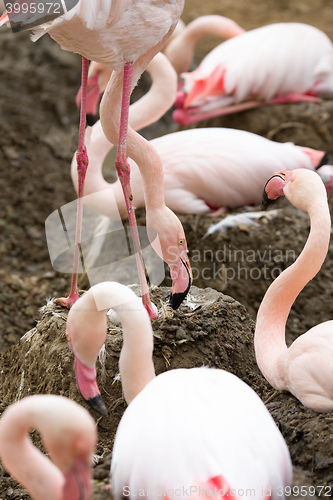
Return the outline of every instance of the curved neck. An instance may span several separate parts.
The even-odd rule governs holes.
[[[177,74],[166,56],[159,52],[151,61],[145,70],[150,74],[152,80],[152,84],[148,92],[137,101],[130,106],[129,111],[129,125],[135,130],[139,130],[159,120],[171,107],[176,99],[177,89]]]
[[[208,16],[202,16],[189,23],[184,30],[179,36],[183,37],[189,45],[194,46],[201,37],[207,34],[217,36],[226,40],[244,32],[246,32],[232,20],[223,16],[215,15],[210,15]]]
[[[133,291],[123,285],[113,282],[104,282],[94,286],[72,306],[68,319],[68,331],[73,348],[80,361],[90,367],[94,367],[100,350],[105,341],[107,329],[106,324],[106,311],[111,308],[116,312],[122,324],[123,332],[123,345],[119,361],[120,374],[125,398],[128,404],[155,376],[154,366],[152,358],[153,348],[153,335],[149,316],[143,305],[142,300],[135,295]]]
[[[280,390],[286,389],[286,375],[282,357],[287,351],[285,340],[285,326],[292,305],[298,295],[305,286],[319,271],[327,254],[330,237],[330,231],[331,225],[327,199],[317,197],[308,211],[311,223],[310,233],[305,246],[297,260],[279,276],[275,280],[268,289],[260,306],[257,317],[254,342],[257,360],[259,367],[269,382],[276,388]]]
[[[163,172],[161,159],[153,146],[129,126],[127,140],[127,153],[136,163],[139,167],[143,182],[146,206],[147,210],[158,208],[165,206],[163,189],[157,187],[163,187]],[[114,71],[109,82],[101,103],[100,112],[101,121],[104,132],[108,140],[113,143],[117,143],[119,130],[121,101],[123,82],[123,74]],[[140,60],[134,66],[133,79],[134,85],[143,71],[139,64]]]
[[[129,115],[129,124],[134,130],[138,130],[147,126],[157,121],[172,105],[176,98],[177,86],[177,74],[164,54],[159,53],[152,60],[146,68],[152,79],[152,85],[149,91],[140,99],[130,106]],[[104,179],[102,170],[104,161],[109,151],[113,148],[113,144],[106,138],[99,120],[92,128],[88,127],[86,131],[86,142],[88,154],[90,159],[85,181],[84,194],[89,195],[99,191],[112,188],[121,218],[127,217],[127,211],[122,189],[119,180],[111,184]],[[74,186],[77,191],[78,179],[76,155],[74,155],[71,167],[71,173]],[[150,188],[153,182],[147,174],[146,185],[146,195],[149,201],[152,197]],[[88,205],[93,209],[99,212],[98,200],[87,200]],[[160,183],[160,176],[154,181]],[[100,212],[106,213],[101,206]]]
[[[61,500],[65,479],[61,471],[31,443],[28,433],[33,428],[39,428],[36,416],[32,409],[29,412],[17,411],[11,413],[11,418],[1,422],[1,458],[4,465],[11,473],[19,483],[25,487],[34,500],[45,500],[45,491],[49,492],[48,498],[51,500]]]

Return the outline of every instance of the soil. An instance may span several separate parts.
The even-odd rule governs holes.
[[[65,339],[66,312],[49,304],[39,313],[47,297],[64,296],[69,292],[70,276],[53,271],[49,258],[44,227],[46,218],[55,210],[76,198],[69,174],[71,161],[77,142],[78,111],[75,106],[75,95],[80,83],[80,57],[63,51],[47,36],[32,45],[27,33],[12,34],[10,30],[0,28],[0,184],[1,188],[0,211],[0,327],[2,334],[0,339],[1,393],[1,411],[18,397],[40,392],[63,394],[82,403],[76,391],[72,356]],[[274,392],[261,376],[254,359],[252,340],[255,314],[267,288],[278,272],[288,266],[302,249],[309,231],[308,216],[290,206],[284,199],[275,208],[281,209],[273,220],[260,219],[257,226],[247,229],[243,225],[203,238],[209,227],[221,219],[204,216],[180,216],[185,229],[197,286],[209,287],[229,295],[218,295],[214,303],[199,309],[189,317],[185,306],[171,318],[161,319],[154,324],[155,340],[155,365],[158,373],[167,369],[207,365],[232,371],[255,389],[263,399],[279,426],[288,444],[294,462],[294,485],[324,485],[333,487],[332,418],[306,409],[290,394]],[[329,95],[323,102],[266,107],[202,123],[197,126],[223,126],[245,129],[281,142],[289,141],[327,151],[333,159],[333,100]],[[186,3],[183,18],[186,23],[200,15],[219,14],[231,17],[246,29],[280,21],[297,21],[315,25],[333,38],[333,6],[331,0],[229,0],[191,1]],[[119,381],[114,383],[121,344],[120,328],[110,324],[106,346],[107,356],[105,368],[99,367],[100,386],[111,416],[98,422],[99,436],[97,464],[94,469],[94,500],[102,500],[111,497],[106,488],[114,433],[125,407]],[[287,320],[287,343],[312,326],[333,317],[332,243],[327,258],[321,271],[299,296]],[[0,486],[0,499],[30,498],[2,468]],[[142,132],[148,139],[176,129],[168,116]],[[212,36],[199,43],[196,55],[197,61],[219,41]],[[136,91],[135,99],[147,88],[149,79],[145,76]],[[29,330],[32,337],[18,340]],[[32,432],[34,442],[40,446],[39,438]],[[155,291],[162,299],[166,290]],[[139,220],[143,222],[144,214],[139,212]],[[111,172],[106,170],[107,179],[111,179]],[[333,211],[333,196],[329,204]]]

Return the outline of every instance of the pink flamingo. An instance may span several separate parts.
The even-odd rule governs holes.
[[[189,71],[193,63],[195,46],[200,38],[206,34],[215,35],[226,40],[234,37],[245,32],[237,23],[230,19],[219,15],[202,16],[189,23],[183,30],[168,43],[164,51],[179,76],[183,72]]]
[[[155,500],[161,495],[167,497],[169,489],[185,488],[191,498],[202,498],[198,493],[199,486],[204,490],[217,488],[221,492],[215,493],[218,497],[237,496],[241,488],[255,490],[254,499],[279,499],[277,487],[284,491],[284,486],[290,484],[292,477],[292,467],[287,446],[276,425],[262,401],[250,387],[235,376],[222,370],[203,368],[171,370],[156,377],[152,358],[153,348],[153,334],[149,318],[141,302],[130,289],[117,283],[104,282],[94,286],[73,306],[68,315],[67,334],[75,354],[77,383],[80,391],[88,401],[99,396],[94,367],[98,353],[106,338],[106,308],[113,307],[123,325],[123,345],[119,361],[119,367],[125,400],[129,404],[118,427],[113,450],[111,470],[113,495],[116,500],[124,495],[137,499],[139,488],[149,489],[149,497]],[[190,486],[198,488],[196,492]]]
[[[305,101],[318,101],[318,95],[333,91],[333,44],[323,32],[312,26],[299,23],[280,23],[266,26],[246,32],[223,43],[210,52],[195,71],[183,74],[185,92],[178,96],[177,103],[178,108],[174,113],[174,118],[179,124],[186,125],[217,116],[252,108],[264,104],[272,104]]]
[[[169,134],[151,141],[162,160],[164,176],[164,195],[166,205],[175,212],[186,214],[216,214],[232,208],[260,203],[263,185],[268,176],[281,169],[293,170],[299,168],[315,169],[325,182],[328,192],[333,192],[333,166],[323,166],[327,161],[327,156],[322,152],[288,143],[283,144],[274,142],[260,136],[244,131],[218,128],[194,129]],[[112,189],[121,217],[125,218],[127,213],[119,180],[111,184],[104,179],[102,171],[103,162],[112,146],[105,137],[100,124],[96,123],[92,128],[92,133],[87,145],[91,161],[85,185],[85,196],[100,191],[99,197],[87,197],[84,202],[96,212],[112,218],[114,210],[109,200],[109,189]],[[134,205],[139,208],[145,206],[144,184],[139,169],[135,162],[130,159],[132,187]],[[141,99],[131,109],[131,122],[139,129],[141,117]],[[74,156],[72,163],[72,178],[77,190],[76,160]],[[167,98],[162,97],[153,108],[156,114]],[[147,126],[148,117],[143,116],[142,126]],[[150,106],[146,101],[144,109],[149,110]],[[164,93],[169,91],[166,85]]]
[[[112,73],[112,68],[103,64],[92,61],[89,66],[87,86],[87,121],[93,123],[97,120],[93,119],[97,114],[97,107],[99,103],[100,96],[105,90]],[[171,82],[171,70],[165,61],[163,65],[163,58],[159,58],[158,54],[152,59],[152,64],[148,65],[146,69],[150,74],[154,82],[153,88],[159,87],[161,92],[165,89],[165,96],[169,99],[172,95],[173,84]],[[164,47],[160,52],[164,53],[170,42],[181,34],[186,25],[179,19],[177,26]],[[81,98],[81,86],[76,97],[76,103],[78,108],[80,108]],[[165,106],[165,110],[160,116],[156,117],[156,121],[171,107],[174,101],[175,96],[169,106]],[[143,106],[141,112],[146,114],[151,118]],[[168,84],[172,85],[167,93]],[[130,124],[136,130],[136,125]],[[153,112],[152,106],[148,111]],[[159,100],[155,104],[159,105]],[[147,106],[149,105],[147,99]]]
[[[83,57],[82,84],[82,99],[78,153],[79,196],[72,284],[69,298],[56,300],[59,304],[69,307],[78,299],[77,274],[80,249],[83,204],[81,199],[88,160],[83,141],[86,115],[86,92],[88,65],[88,59],[108,65],[117,72],[122,72],[123,78],[118,96],[122,103],[118,124],[114,130],[114,142],[118,143],[116,163],[117,172],[124,191],[138,269],[143,301],[152,319],[157,318],[150,301],[132,199],[129,176],[130,172],[126,157],[126,146],[129,102],[132,86],[132,77],[134,65],[142,72],[152,58],[163,46],[175,29],[184,5],[184,0],[163,0],[157,3],[152,0],[140,0],[133,3],[128,0],[114,0],[107,2],[103,0],[79,0],[76,6],[64,15],[57,18],[34,29],[33,41],[37,40],[47,32],[63,49],[80,53]],[[6,14],[0,18],[0,25],[10,21]],[[25,0],[17,0],[21,3]]]
[[[332,365],[333,347],[333,321],[328,321],[314,327],[299,337],[287,348],[285,341],[285,325],[292,304],[305,285],[318,273],[327,254],[331,229],[330,214],[324,187],[317,176],[311,171],[301,169],[292,172],[284,171],[276,173],[266,183],[263,200],[266,204],[284,194],[294,206],[309,213],[311,224],[310,235],[302,252],[296,261],[273,282],[267,291],[258,311],[254,342],[258,366],[267,380],[275,389],[290,391],[305,406],[319,412],[333,412],[333,369]]]
[[[27,489],[33,500],[89,500],[91,496],[91,469],[92,457],[97,440],[96,423],[86,410],[73,401],[60,396],[50,395],[33,395],[25,398],[7,408],[1,417],[0,432],[0,455],[2,463],[8,472]],[[44,446],[51,456],[53,463],[31,444],[28,433],[30,429],[37,429],[41,436]]]

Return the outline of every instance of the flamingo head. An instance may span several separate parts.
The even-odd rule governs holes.
[[[91,466],[86,461],[82,460],[81,456],[77,456],[71,468],[65,475],[65,483],[63,489],[63,493],[62,500],[90,500],[92,492],[91,489]]]
[[[62,500],[89,500],[92,494],[91,481],[91,463],[93,454],[97,439],[95,422],[86,410],[72,401],[66,406],[59,400],[57,409],[53,409],[54,414],[51,420],[48,416],[49,408],[45,407],[45,413],[40,415],[46,420],[40,426],[43,441],[55,465],[60,469],[63,474],[64,478],[62,489]]]
[[[308,211],[308,207],[314,202],[315,203],[314,199],[318,194],[326,196],[325,191],[325,187],[320,177],[313,171],[301,168],[290,171],[281,171],[274,174],[270,177],[265,186],[262,201],[262,207],[265,209],[280,196],[286,196],[289,201],[296,207],[304,211]]]
[[[112,70],[111,68],[102,64],[92,61],[89,67],[87,89],[87,121],[89,125],[93,124],[96,120],[95,118],[97,114],[97,108],[99,101],[101,93],[103,93],[111,76]],[[79,109],[80,107],[81,97],[82,93],[81,86],[76,97],[76,104]]]
[[[76,301],[69,313],[67,323],[66,336],[74,355],[74,365],[77,387],[82,397],[90,407],[105,417],[109,416],[104,402],[97,384],[95,363],[98,356],[99,351],[105,340],[106,330],[106,318],[105,313],[88,309],[82,301],[83,297]],[[94,336],[88,333],[92,331],[96,332]]]
[[[172,290],[169,303],[173,309],[177,309],[186,297],[190,289],[193,279],[192,271],[188,257],[188,252],[185,234],[181,223],[176,215],[168,208],[164,207],[162,212],[155,211],[154,216],[147,217],[148,235],[152,246],[158,255],[169,265],[172,282]],[[151,237],[158,234],[158,242]],[[151,232],[151,228],[156,231]]]

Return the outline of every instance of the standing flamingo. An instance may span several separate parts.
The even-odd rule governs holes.
[[[183,72],[189,71],[193,63],[195,46],[200,38],[206,34],[214,35],[222,38],[226,40],[234,37],[245,32],[237,23],[230,19],[219,15],[202,16],[189,23],[183,30],[168,43],[164,51],[179,76]]]
[[[321,323],[299,337],[287,348],[285,341],[285,325],[291,306],[302,289],[319,271],[328,251],[331,228],[330,214],[325,191],[323,184],[313,172],[301,169],[292,172],[286,171],[276,173],[267,181],[263,199],[266,204],[284,194],[294,206],[309,213],[311,224],[310,235],[302,252],[296,261],[273,282],[267,291],[258,311],[254,342],[258,366],[269,383],[277,390],[288,390],[307,407],[319,412],[333,412],[333,368],[332,364],[333,350],[333,320]]]
[[[261,200],[262,188],[267,178],[275,172],[284,169],[293,170],[299,168],[315,169],[325,182],[328,192],[333,192],[333,166],[323,166],[328,159],[324,152],[297,146],[291,143],[277,143],[252,133],[233,129],[215,128],[187,130],[166,135],[151,141],[162,160],[164,176],[164,193],[166,205],[175,212],[186,214],[212,214],[241,206],[259,204]],[[104,179],[102,169],[104,160],[112,146],[105,137],[98,121],[93,127],[87,146],[91,160],[85,186],[85,196],[99,191],[99,197],[85,197],[85,203],[96,212],[112,218],[115,210],[110,202],[109,189],[112,189],[121,217],[125,219],[127,212],[119,180],[111,184]],[[136,207],[145,207],[145,200],[143,182],[138,166],[130,159],[133,196],[133,201]],[[131,121],[140,129],[141,108],[139,99],[131,110]],[[72,163],[72,178],[77,190],[76,160],[74,156]],[[160,107],[166,99],[160,98]],[[150,109],[146,100],[145,109]],[[153,111],[159,111],[157,105]],[[148,121],[142,121],[144,127]]]
[[[252,108],[260,105],[304,101],[318,101],[318,95],[333,91],[333,44],[323,32],[312,26],[299,23],[280,23],[266,26],[246,32],[227,41],[212,50],[203,60],[195,71],[183,74],[184,82],[184,94],[178,96],[177,103],[179,109],[175,110],[173,117],[179,124],[186,125],[217,116]]]
[[[0,455],[2,463],[10,474],[27,489],[33,500],[89,500],[91,496],[91,473],[92,457],[97,439],[96,426],[94,421],[87,411],[75,402],[60,396],[50,395],[33,395],[25,398],[7,408],[1,417],[0,432]],[[37,429],[41,436],[45,448],[49,452],[53,462],[34,447],[29,438],[28,433],[32,429]]]
[[[33,41],[37,40],[47,32],[63,49],[80,53],[83,57],[82,82],[82,104],[81,108],[78,157],[79,193],[72,285],[69,298],[56,300],[62,305],[69,307],[78,299],[77,275],[81,238],[82,214],[83,207],[81,199],[83,192],[83,185],[88,163],[88,159],[83,141],[86,116],[86,91],[88,67],[88,59],[108,65],[117,72],[122,72],[123,76],[118,96],[122,103],[118,122],[114,131],[114,143],[118,143],[116,163],[117,172],[124,192],[132,234],[134,250],[137,263],[142,294],[142,299],[152,319],[157,318],[150,301],[135,216],[129,177],[130,172],[126,157],[126,147],[129,101],[132,88],[132,76],[135,62],[142,72],[152,58],[166,42],[175,28],[184,6],[184,0],[163,0],[159,3],[152,0],[139,0],[133,3],[128,0],[80,0],[70,11],[54,20],[34,28]],[[6,13],[0,19],[0,25],[10,21]],[[25,0],[17,0],[20,5]],[[165,222],[160,220],[160,225]]]
[[[222,370],[201,368],[171,370],[156,377],[152,358],[153,348],[153,334],[149,318],[141,302],[130,289],[117,283],[104,282],[94,286],[73,306],[68,315],[67,334],[75,354],[77,382],[81,393],[87,399],[99,396],[94,368],[97,356],[106,336],[106,309],[113,307],[123,325],[123,344],[119,361],[119,367],[125,400],[129,404],[118,427],[113,450],[111,470],[113,495],[116,500],[124,495],[134,499],[139,497],[139,489],[149,490],[149,497],[156,500],[162,495],[167,496],[169,489],[187,491],[182,497],[201,498],[198,494],[199,485],[204,490],[218,488],[217,497],[230,497],[243,498],[238,495],[241,489],[253,491],[244,498],[265,499],[278,499],[279,486],[284,499],[284,486],[290,484],[292,477],[292,468],[289,453],[283,438],[264,404],[250,387],[235,376]]]

